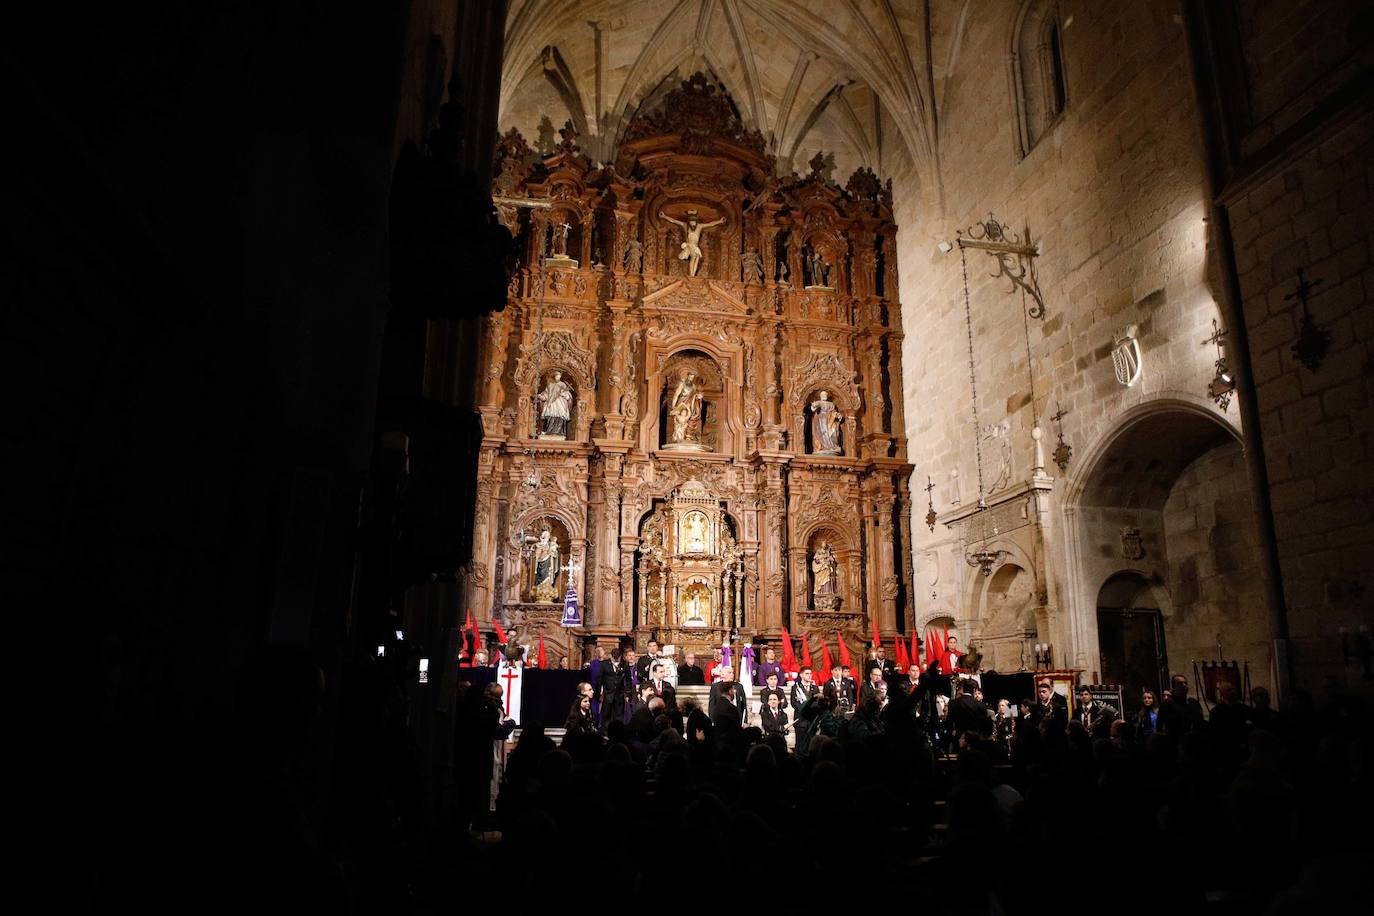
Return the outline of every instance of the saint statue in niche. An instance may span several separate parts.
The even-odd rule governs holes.
[[[702,397],[698,376],[693,370],[684,369],[668,402],[667,418],[668,424],[668,443],[666,447],[671,449],[706,450],[700,443],[702,431]]]
[[[827,541],[822,541],[812,558],[813,586],[813,607],[831,609],[836,603],[835,579],[838,564],[835,556],[829,547]]]
[[[840,434],[842,422],[844,418],[833,401],[829,400],[828,391],[821,390],[816,401],[810,405],[812,413],[812,437],[813,454],[822,455],[841,455],[842,451]]]
[[[706,616],[710,614],[711,606],[710,594],[706,586],[700,583],[693,583],[684,591],[680,611],[680,619],[687,625],[704,625]]]
[[[829,282],[830,265],[826,261],[823,255],[813,249],[806,255],[806,264],[810,277],[810,281],[806,288],[830,289]]]
[[[659,218],[682,229],[684,233],[684,240],[681,245],[678,260],[689,262],[689,275],[693,277],[697,275],[703,256],[700,245],[701,235],[704,230],[725,223],[725,217],[706,223],[698,223],[695,210],[689,210],[686,223],[668,216],[662,210],[658,214]]]
[[[535,565],[533,595],[535,602],[552,603],[557,601],[558,595],[555,582],[560,568],[560,546],[556,538],[552,536],[550,529],[546,526],[542,531],[540,537],[533,550],[533,559]]]
[[[553,225],[552,249],[554,257],[567,257],[567,243],[569,234],[571,227],[570,223],[563,222]]]
[[[565,440],[573,398],[572,389],[564,382],[560,371],[554,370],[546,387],[537,396],[543,428],[539,438],[544,439]]]
[[[701,553],[706,551],[706,519],[704,515],[696,511],[687,515],[684,521],[684,552],[691,553]]]

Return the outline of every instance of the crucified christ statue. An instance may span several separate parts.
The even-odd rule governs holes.
[[[685,236],[677,259],[689,262],[689,275],[695,277],[697,273],[703,257],[700,245],[701,234],[704,230],[725,223],[725,217],[706,223],[698,223],[695,211],[688,211],[688,220],[684,222],[668,216],[660,210],[658,217],[683,229]]]

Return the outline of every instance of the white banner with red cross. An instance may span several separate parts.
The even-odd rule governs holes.
[[[502,699],[503,719],[512,719],[520,725],[520,715],[524,664],[519,662],[513,664],[503,657],[497,668],[496,682],[502,687],[503,693]]]

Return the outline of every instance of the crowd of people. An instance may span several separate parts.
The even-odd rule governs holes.
[[[685,861],[706,861],[703,882],[725,869],[746,883],[775,873],[782,888],[802,888],[810,899],[908,899],[933,912],[1031,912],[1070,903],[1228,912],[1285,912],[1318,901],[1368,906],[1371,845],[1362,827],[1371,808],[1368,710],[1333,687],[1319,701],[1297,692],[1276,712],[1262,686],[1243,699],[1227,687],[1207,714],[1178,676],[1159,697],[1147,691],[1129,717],[1085,691],[1067,698],[1040,680],[1033,698],[984,698],[977,681],[868,658],[861,676],[836,665],[823,681],[809,668],[783,673],[766,651],[748,691],[731,665],[676,658],[677,685],[711,685],[704,699],[678,695],[653,644],[646,653],[612,650],[577,689],[558,741],[539,723],[525,723],[496,786],[481,780],[480,768],[457,773],[472,792],[464,823],[496,829],[501,841],[469,848],[470,864],[526,887],[562,857],[585,863],[588,881],[606,874],[644,892],[666,878],[665,842]],[[461,722],[458,745],[476,749],[507,732],[495,684],[469,708],[486,710]],[[494,798],[494,813],[475,810]]]

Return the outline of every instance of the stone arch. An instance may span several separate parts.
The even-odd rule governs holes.
[[[1258,530],[1250,501],[1250,485],[1236,424],[1203,399],[1179,392],[1165,392],[1133,407],[1083,451],[1083,459],[1067,479],[1062,510],[1067,584],[1062,597],[1065,614],[1049,635],[1057,650],[1055,662],[1080,667],[1098,677],[1103,669],[1097,603],[1100,587],[1113,576],[1134,573],[1155,584],[1155,594],[1167,597],[1160,608],[1171,667],[1185,671],[1194,658],[1215,656],[1217,636],[1266,680],[1270,657],[1268,599],[1263,582]]]
[[[1209,420],[1227,432],[1237,442],[1242,441],[1239,427],[1229,415],[1218,410],[1212,402],[1190,393],[1178,391],[1165,391],[1147,399],[1124,411],[1113,425],[1078,454],[1074,461],[1074,466],[1065,479],[1063,497],[1065,506],[1077,506],[1081,501],[1089,482],[1106,454],[1130,431],[1151,418],[1166,415]]]

